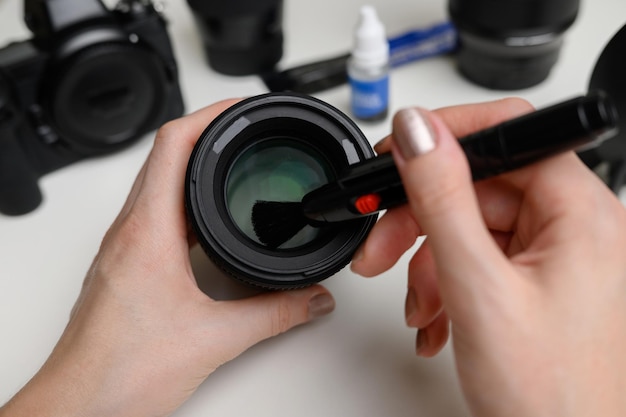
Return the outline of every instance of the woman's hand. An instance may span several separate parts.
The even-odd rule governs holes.
[[[441,109],[432,113],[417,109],[402,110],[394,118],[393,133],[377,150],[392,150],[411,204],[385,213],[353,261],[352,270],[366,276],[379,274],[392,266],[412,245],[420,234],[428,236],[409,263],[406,319],[409,326],[418,328],[417,353],[423,356],[435,355],[446,342],[450,322],[457,367],[463,389],[475,417],[524,416],[626,416],[626,212],[621,202],[570,152],[499,177],[472,184],[468,164],[455,138],[532,110],[529,104],[518,99],[495,102]]]
[[[297,291],[269,293],[238,301],[214,301],[198,289],[190,264],[189,248],[194,239],[187,226],[184,205],[184,179],[188,160],[196,140],[210,121],[235,101],[217,104],[165,125],[158,131],[153,149],[137,178],[124,207],[106,235],[90,270],[65,332],[45,365],[23,390],[0,411],[1,416],[164,416],[169,414],[188,398],[211,372],[258,342],[329,312],[334,308],[333,298],[324,287],[316,286]]]

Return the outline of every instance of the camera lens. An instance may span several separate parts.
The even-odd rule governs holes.
[[[209,65],[216,71],[224,74],[237,76],[257,74],[272,70],[283,54],[283,39],[282,20],[283,0],[231,0],[227,2],[216,0],[188,0],[188,4],[193,11],[195,20],[203,41]]]
[[[558,58],[563,41],[563,34],[576,19],[579,7],[579,0],[449,0],[448,8],[451,19],[458,31],[459,43],[457,58],[460,72],[470,80],[482,86],[494,89],[509,90],[531,87],[545,80]]]
[[[287,289],[303,287],[325,279],[342,269],[349,261],[375,222],[375,218],[367,217],[343,223],[329,223],[320,227],[307,226],[292,238],[277,248],[270,247],[260,242],[252,228],[252,208],[257,201],[300,201],[305,194],[333,180],[350,165],[373,156],[371,146],[356,125],[344,114],[330,105],[311,97],[289,93],[270,93],[245,100],[228,109],[214,120],[201,135],[190,158],[186,181],[186,203],[189,219],[204,250],[222,269],[244,282],[268,289]]]
[[[154,120],[161,120],[165,112],[168,81],[166,73],[158,57],[150,51],[119,43],[110,42],[86,48],[56,66],[54,73],[47,84],[49,91],[48,112],[53,115],[56,130],[75,147],[86,154],[108,152],[123,146],[136,139],[151,126]]]

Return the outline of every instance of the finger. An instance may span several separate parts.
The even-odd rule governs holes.
[[[492,101],[452,106],[440,108],[433,111],[448,127],[454,137],[460,138],[483,129],[493,126],[504,121],[533,111],[533,106],[528,102],[520,98],[513,97]]]
[[[441,312],[428,326],[419,329],[416,338],[416,354],[423,357],[430,357],[434,356],[443,349],[449,338],[449,319],[445,312]]]
[[[124,219],[134,205],[138,195],[143,183],[145,177],[146,165],[145,160],[140,170],[136,177],[134,182],[122,208],[112,226],[113,227]]]
[[[387,212],[378,222],[354,258],[351,267],[354,272],[364,276],[373,276],[381,273],[392,267],[407,249],[411,247],[420,233],[419,227],[411,217],[409,210],[399,208]],[[503,100],[441,108],[434,111],[447,124],[452,127],[452,133],[458,137],[466,135],[528,112],[534,109],[527,101],[515,98],[503,99]],[[517,208],[521,202],[521,191],[502,179],[492,179],[476,184],[479,203],[488,228],[500,231],[510,231],[515,223]],[[374,146],[376,153],[390,152],[393,139],[390,134]]]
[[[221,322],[227,333],[221,342],[223,346],[222,359],[225,362],[235,357],[253,345],[261,341],[277,335],[295,327],[326,315],[334,310],[335,302],[329,291],[320,285],[316,285],[308,288],[298,290],[266,293],[236,301],[221,302],[220,304],[224,310]],[[209,303],[209,314],[215,318],[215,303]],[[214,333],[210,331],[208,343],[213,346],[215,344]],[[214,319],[206,322],[215,323]]]
[[[488,288],[494,288],[500,276],[499,269],[508,267],[500,251],[484,224],[472,182],[468,163],[455,137],[437,115],[419,109],[407,109],[399,112],[393,119],[393,154],[406,190],[412,212],[426,234],[435,259],[442,297],[447,298],[453,307],[465,311],[474,307],[465,304],[470,300],[477,302]],[[458,311],[447,311],[451,316]]]
[[[158,130],[153,148],[146,163],[145,176],[137,201],[143,205],[146,210],[146,215],[153,213],[162,220],[167,216],[168,220],[160,223],[172,225],[180,231],[179,223],[184,221],[184,181],[187,165],[194,146],[203,131],[214,118],[238,100],[228,100],[211,105],[179,119],[167,123]]]
[[[409,263],[408,287],[405,308],[405,314],[406,322],[409,327],[420,328],[428,327],[441,313],[443,307],[438,287],[437,278],[437,271],[427,238],[412,258]]]
[[[500,100],[441,108],[434,111],[449,128],[454,137],[459,138],[533,111],[533,106],[528,102],[519,98],[506,98]],[[485,222],[488,228],[499,231],[510,231],[514,226],[522,199],[523,194],[519,186],[510,180],[515,178],[515,173],[478,182],[475,186],[479,204]]]
[[[517,221],[519,209],[523,201],[524,194],[521,188],[509,179],[511,177],[501,176],[474,183],[474,186],[479,206],[486,225],[490,229],[495,231],[508,232],[513,230]]]
[[[533,110],[533,106],[524,99],[514,97],[479,103],[475,103],[445,107],[433,110],[449,127],[453,135],[458,138],[495,125],[509,119],[529,112]],[[389,152],[391,149],[392,135],[388,135],[380,141],[374,145],[374,150],[379,154]]]
[[[415,244],[416,240],[421,233],[410,211],[409,207],[405,205],[387,211],[374,226],[366,240],[356,253],[352,260],[351,267],[352,271],[362,276],[369,277],[377,275],[391,268],[406,251]]]
[[[392,139],[391,135],[388,135],[380,141],[379,142],[375,144],[373,148],[376,153],[379,154],[390,152],[391,148],[391,143]]]
[[[551,227],[561,224],[580,225],[592,218],[611,218],[609,213],[604,213],[604,208],[611,207],[605,204],[607,196],[614,197],[608,188],[603,185],[597,175],[593,174],[573,152],[568,152],[537,163],[530,167],[521,170],[511,177],[511,182],[524,191],[524,205],[520,212],[512,251],[517,252],[528,248],[532,242],[542,242],[535,238]],[[566,235],[570,234],[569,239],[580,238],[576,227],[563,227],[551,236],[567,241]],[[576,196],[575,200],[586,202],[572,206],[572,196]]]

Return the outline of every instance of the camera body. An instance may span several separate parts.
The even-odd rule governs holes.
[[[37,182],[41,176],[81,159],[107,154],[122,149],[165,122],[183,114],[184,107],[178,79],[178,70],[164,19],[149,0],[121,0],[111,11],[99,0],[25,0],[25,21],[34,36],[30,39],[11,43],[0,50],[0,212],[10,215],[24,214],[38,207],[42,198]]]

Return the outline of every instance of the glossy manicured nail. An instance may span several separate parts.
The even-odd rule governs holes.
[[[393,132],[394,140],[402,155],[406,159],[410,159],[428,152],[432,151],[436,145],[435,134],[432,126],[428,118],[421,110],[413,108],[410,108],[401,110],[395,115],[393,123]]]

